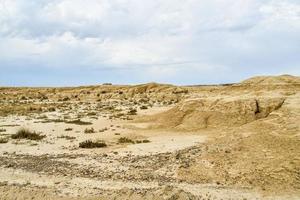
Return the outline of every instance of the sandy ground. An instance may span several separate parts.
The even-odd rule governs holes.
[[[300,128],[298,122],[300,118],[300,85],[297,81],[299,77],[252,78],[240,84],[225,86],[178,87],[167,85],[152,84],[136,86],[107,86],[58,89],[5,88],[0,90],[0,140],[0,199],[108,199],[275,199],[300,199]],[[13,139],[13,135],[23,127],[31,131],[45,136],[42,140]],[[79,144],[87,140],[104,143],[108,146],[101,148],[80,148]]]

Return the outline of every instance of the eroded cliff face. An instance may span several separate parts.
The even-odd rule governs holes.
[[[286,99],[289,99],[296,95],[299,91],[300,83],[300,78],[287,75],[275,77],[256,77],[246,80],[241,83],[229,85],[224,87],[198,88],[199,89],[189,88],[190,93],[184,96],[180,102],[173,108],[165,112],[152,116],[148,116],[139,120],[144,121],[155,121],[156,124],[152,127],[161,128],[175,128],[181,130],[196,130],[208,128],[223,128],[235,126],[240,126],[260,119],[267,118],[271,113],[280,109],[285,103]]]
[[[285,99],[284,97],[274,98],[263,97],[242,99],[234,97],[228,97],[226,98],[209,98],[186,100],[175,107],[163,113],[158,114],[154,117],[159,124],[158,126],[172,128],[187,130],[195,130],[207,128],[215,128],[235,126],[239,126],[259,119],[268,117],[270,113],[279,109],[284,103]]]

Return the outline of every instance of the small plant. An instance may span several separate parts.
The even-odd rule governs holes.
[[[64,97],[63,99],[59,99],[58,101],[69,101],[71,99],[68,97]]]
[[[102,128],[104,129],[100,129],[99,132],[104,132],[108,130],[108,128]]]
[[[36,118],[38,119],[47,119],[48,118],[47,115],[40,115],[40,116]]]
[[[137,110],[135,109],[131,109],[128,111],[128,115],[136,115],[137,114]]]
[[[92,123],[90,122],[81,121],[80,119],[75,119],[77,120],[67,121],[65,123],[69,124],[84,125],[92,125]]]
[[[143,110],[149,109],[148,108],[148,107],[144,105],[139,108]]]
[[[87,113],[87,116],[96,116],[98,114],[95,112],[91,112]]]
[[[8,139],[6,138],[0,138],[0,144],[8,143]]]
[[[94,128],[86,128],[84,131],[85,134],[95,133],[95,132]]]
[[[42,123],[61,123],[65,121],[61,119],[60,119],[47,119],[41,122]]]
[[[10,124],[8,125],[1,125],[0,127],[14,127],[19,126],[21,125],[15,124]]]
[[[122,137],[118,139],[118,143],[134,143],[132,144],[136,143],[132,140],[126,137]]]
[[[150,140],[144,139],[146,140],[136,140],[136,143],[139,143],[137,144],[142,143],[150,143]]]
[[[96,142],[89,140],[85,140],[87,141],[84,141],[80,143],[79,142],[79,147],[82,148],[100,148],[107,147],[107,144],[103,141],[94,141]]]
[[[56,138],[59,138],[69,140],[73,140],[77,138],[75,137],[66,135],[62,135]]]
[[[125,113],[118,113],[113,116],[115,118],[120,118],[125,115],[123,114]]]
[[[74,129],[72,128],[66,128],[65,131],[72,131]]]
[[[70,97],[65,97],[61,100],[64,101],[70,101]]]
[[[49,112],[53,112],[57,110],[53,107],[49,107],[48,110]]]
[[[23,96],[19,99],[22,100],[26,100],[28,99],[24,96]]]
[[[17,133],[16,133],[12,135],[11,136],[12,139],[23,139],[36,140],[40,140],[46,137],[45,135],[41,135],[37,133],[24,128],[22,128],[18,130]]]
[[[0,132],[6,132],[6,129],[0,129]]]

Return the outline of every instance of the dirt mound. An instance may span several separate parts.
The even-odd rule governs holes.
[[[242,82],[241,81],[241,85],[278,85],[295,84],[300,84],[300,77],[288,75],[282,75],[280,76],[259,76],[248,79]]]
[[[235,126],[239,126],[268,116],[272,112],[280,108],[283,105],[285,98],[270,98],[247,98],[243,99],[239,98],[217,98],[215,99],[209,98],[190,100],[186,100],[175,107],[165,112],[149,117],[145,117],[144,120],[153,120],[159,124],[158,127],[171,128],[175,128],[185,130],[194,130],[206,128],[211,128]]]
[[[242,130],[234,135],[227,135],[212,142],[202,151],[202,155],[192,164],[190,164],[188,168],[179,170],[179,176],[185,180],[190,179],[190,181],[197,183],[211,183],[215,181],[221,185],[226,185],[245,186],[257,188],[267,191],[271,191],[279,193],[279,191],[298,191],[299,195],[299,186],[300,182],[299,175],[300,165],[299,150],[299,140],[289,137],[278,136],[268,133],[265,126],[260,125],[256,127],[261,130],[256,133],[246,133]]]
[[[289,128],[289,122],[294,122],[299,120],[299,116],[294,117],[289,119],[285,117],[279,116],[266,120],[261,120],[245,125],[231,133],[227,133],[223,136],[210,141],[202,150],[202,153],[195,162],[185,169],[179,169],[179,176],[196,183],[207,183],[216,182],[221,185],[226,185],[245,186],[259,189],[265,192],[274,192],[278,194],[281,192],[296,192],[299,196],[300,186],[300,179],[299,172],[300,168],[299,129],[295,129],[295,124]],[[273,120],[276,118],[281,121]]]
[[[286,98],[282,107],[276,111],[271,112],[268,117],[243,125],[238,128],[230,130],[217,130],[218,134],[203,147],[201,153],[197,159],[185,169],[180,169],[178,175],[195,183],[210,183],[214,181],[221,185],[226,185],[245,186],[259,189],[265,192],[273,192],[277,194],[288,191],[290,194],[294,193],[299,196],[300,186],[300,178],[299,174],[300,158],[300,139],[300,126],[298,122],[300,119],[300,100],[299,95],[295,95]],[[261,111],[260,117],[266,116],[274,107],[265,107],[270,104],[270,99],[265,99],[265,104],[258,100]]]

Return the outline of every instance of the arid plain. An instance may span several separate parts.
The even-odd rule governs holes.
[[[134,86],[103,84],[104,85],[63,88],[0,88],[0,200],[55,199],[63,200],[88,199],[92,200],[113,199],[183,199],[216,200],[239,199],[243,200],[260,199],[300,199],[300,77],[286,75],[254,77],[235,84],[184,86],[178,86],[152,83]]]

